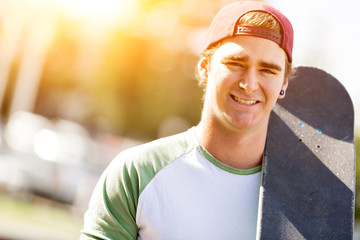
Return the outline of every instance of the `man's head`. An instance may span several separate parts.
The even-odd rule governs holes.
[[[204,105],[202,119],[213,127],[224,130],[224,127],[233,131],[255,129],[266,129],[270,113],[277,100],[283,98],[288,84],[288,76],[291,69],[293,37],[293,31],[289,20],[277,10],[267,5],[257,2],[237,2],[226,6],[216,15],[210,27],[204,47],[203,55],[198,64],[197,72],[200,83],[206,83],[206,89],[204,97]]]
[[[254,36],[268,39],[277,43],[285,52],[287,57],[286,61],[285,78],[286,78],[291,74],[292,66],[293,30],[290,21],[280,12],[276,9],[268,5],[258,2],[241,1],[230,4],[221,9],[214,18],[209,28],[206,40],[201,54],[204,59],[210,63],[213,54],[224,39],[231,38],[237,36]],[[199,78],[200,83],[204,82],[204,80]]]

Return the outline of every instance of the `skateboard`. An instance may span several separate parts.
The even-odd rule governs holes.
[[[354,131],[354,110],[352,102],[347,92],[337,79],[320,69],[309,67],[298,67],[294,77],[289,81],[289,85],[284,99],[278,101],[271,113],[263,162],[262,178],[260,191],[257,239],[317,239],[332,239],[340,240],[353,239],[354,222],[355,162]]]

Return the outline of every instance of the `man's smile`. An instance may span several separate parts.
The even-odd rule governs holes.
[[[236,101],[237,103],[245,105],[250,105],[248,106],[254,105],[259,101],[255,100],[245,100],[240,98],[233,95],[231,95],[232,99]]]

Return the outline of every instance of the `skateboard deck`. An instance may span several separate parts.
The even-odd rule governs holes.
[[[354,221],[355,162],[354,133],[354,112],[352,102],[346,90],[334,77],[319,69],[308,67],[298,67],[295,76],[289,83],[285,98],[278,101],[271,114],[263,163],[262,179],[260,193],[258,226],[257,239],[337,239],[353,239]]]

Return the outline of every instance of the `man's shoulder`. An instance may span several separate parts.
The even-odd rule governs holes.
[[[131,179],[131,183],[138,182],[140,192],[144,189],[148,182],[160,171],[175,160],[192,151],[197,145],[196,139],[191,129],[187,131],[179,134],[159,139],[137,146],[125,150],[118,155],[111,163],[107,170],[107,175],[112,179]]]
[[[197,145],[195,140],[191,128],[190,130],[174,135],[167,137],[162,138],[140,145],[133,147],[122,152],[114,160],[121,161],[129,161],[135,164],[140,164],[160,162],[166,162],[171,161],[186,153],[190,151]]]
[[[143,144],[127,149],[118,154],[110,164],[110,168],[116,171],[124,171],[124,170],[141,175],[145,174],[148,175],[154,175],[166,166],[183,155],[197,147],[197,141],[192,129],[189,129],[188,131],[167,137],[162,138]]]

